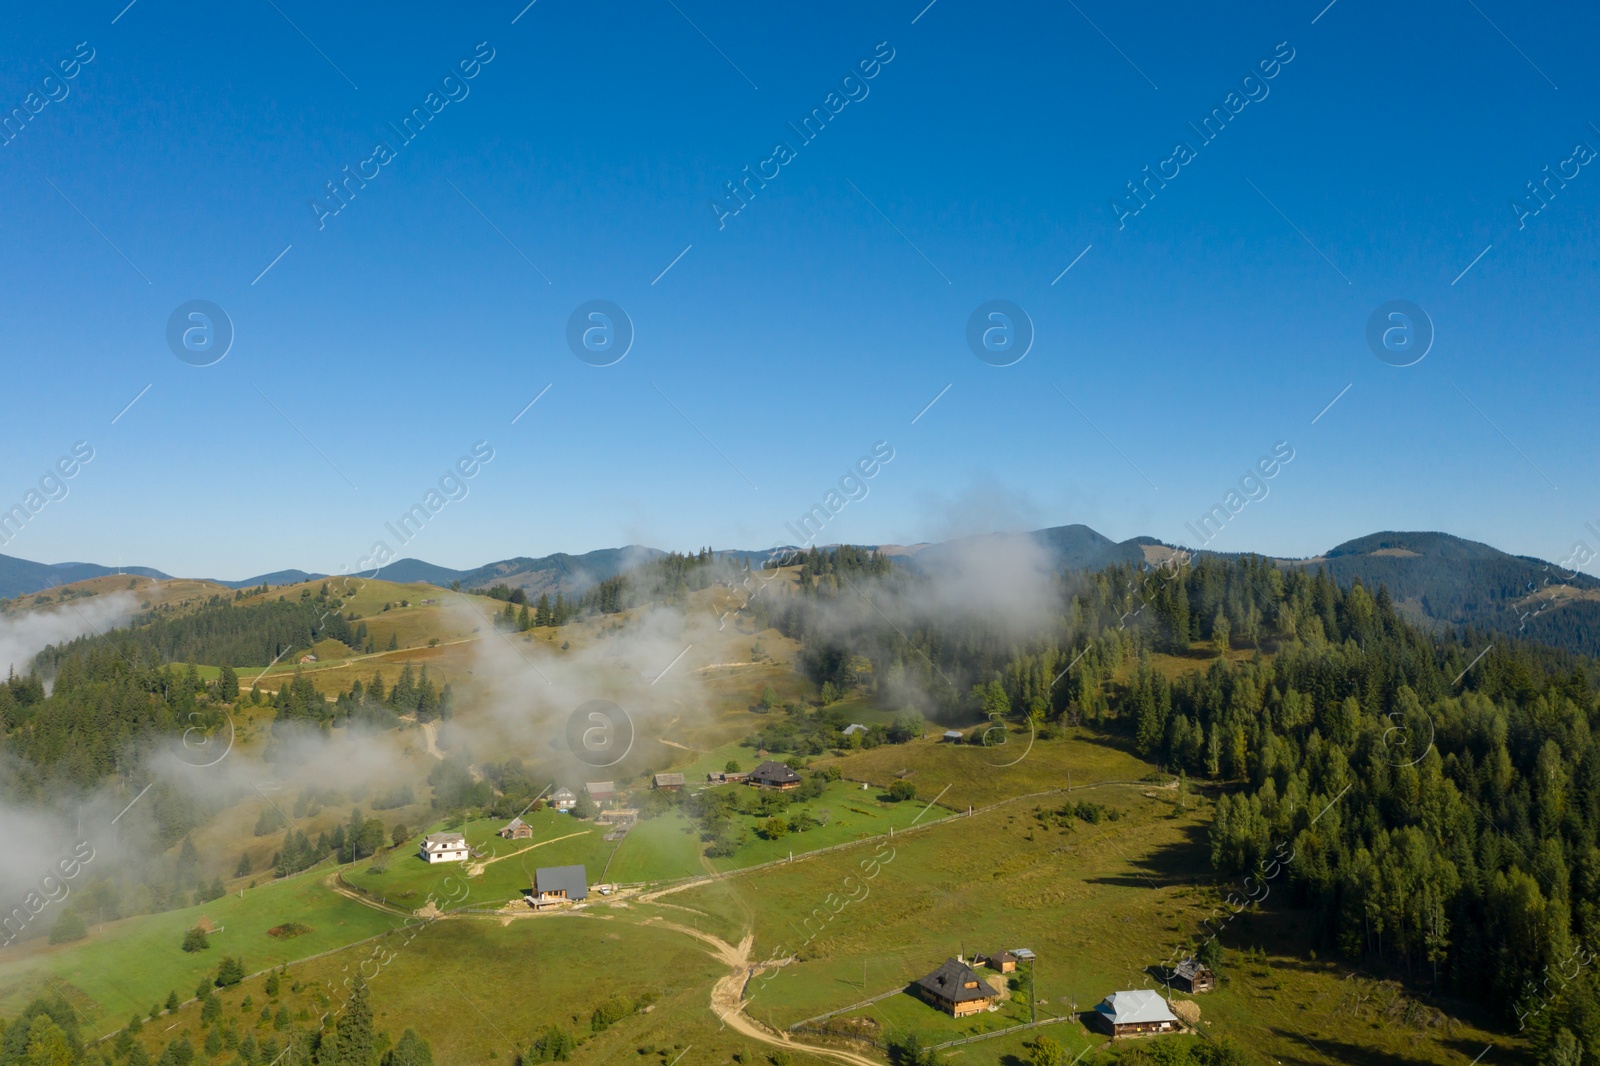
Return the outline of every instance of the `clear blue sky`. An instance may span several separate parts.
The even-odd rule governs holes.
[[[1595,12],[1567,4],[1532,17],[1502,0],[1383,5],[1366,0],[1225,6],[900,4],[486,3],[470,14],[426,4],[352,5],[256,0],[226,5],[114,0],[35,6],[7,17],[0,108],[47,102],[0,151],[6,199],[0,309],[7,391],[0,501],[9,508],[80,438],[95,456],[3,551],[28,558],[153,565],[174,573],[236,577],[288,566],[331,571],[354,565],[475,441],[489,440],[496,456],[402,553],[451,566],[617,545],[757,547],[794,540],[786,528],[880,439],[896,454],[821,539],[908,542],[961,532],[1084,522],[1117,539],[1141,533],[1194,544],[1186,528],[1281,439],[1296,455],[1212,546],[1306,555],[1376,529],[1440,529],[1558,560],[1600,515],[1594,409],[1600,166],[1569,162],[1579,141],[1599,148]],[[1011,300],[1032,316],[1037,340],[1020,364],[988,366],[966,346],[967,317],[989,299]],[[237,333],[226,359],[203,368],[176,359],[164,336],[173,309],[196,298],[224,307]],[[1392,298],[1423,306],[1438,336],[1420,364],[1395,368],[1367,350],[1368,315]],[[620,304],[637,330],[626,359],[593,367],[567,349],[567,317],[591,298]],[[794,155],[742,211],[719,221],[710,201],[783,140]],[[396,153],[338,214],[319,219],[310,203],[385,140]],[[810,144],[787,124],[822,106],[859,62],[893,52]],[[1146,166],[1178,174],[1121,227],[1111,203]],[[1521,226],[1512,205],[1547,166],[1577,174]],[[446,89],[456,95],[408,145],[388,126]],[[1192,128],[1233,93],[1240,110],[1209,144]],[[482,41],[494,54],[467,82],[441,83]],[[1183,140],[1194,158],[1164,165]]]

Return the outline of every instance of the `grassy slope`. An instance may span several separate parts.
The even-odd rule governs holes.
[[[37,940],[17,947],[8,961],[0,987],[0,1011],[15,1013],[43,984],[64,982],[97,1004],[103,1013],[118,1022],[177,991],[180,999],[189,999],[202,975],[214,974],[222,955],[242,956],[247,973],[343,946],[389,929],[397,920],[326,890],[321,884],[325,870],[248,889],[242,898],[237,893],[194,907],[106,923],[103,932],[94,927],[86,941],[54,947]],[[211,949],[191,954],[180,950],[183,933],[204,915],[224,931],[211,936]],[[268,936],[265,931],[290,920],[311,926],[312,932],[284,941]]]

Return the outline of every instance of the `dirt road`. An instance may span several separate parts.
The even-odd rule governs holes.
[[[752,967],[750,957],[754,934],[747,934],[736,947],[707,932],[657,918],[650,918],[644,923],[663,926],[700,940],[712,948],[712,954],[731,968],[732,972],[716,982],[711,993],[711,1008],[721,1021],[734,1030],[752,1039],[772,1046],[800,1051],[855,1066],[883,1066],[877,1060],[845,1050],[817,1046],[791,1039],[787,1034],[775,1031],[744,1014],[742,991],[748,979],[761,970],[760,966]]]

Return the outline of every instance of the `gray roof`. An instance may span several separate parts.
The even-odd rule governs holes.
[[[957,730],[948,730],[943,733],[943,738],[948,739],[960,739],[963,735]]]
[[[919,986],[950,1002],[957,1003],[996,997],[997,993],[971,966],[955,958],[949,958],[936,970],[916,982]],[[965,987],[975,982],[977,987]]]
[[[794,770],[785,764],[769,760],[762,763],[749,773],[749,779],[761,783],[765,782],[784,783],[797,782],[801,779]]]
[[[463,833],[447,831],[429,834],[425,839],[428,844],[465,847],[465,839]]]
[[[869,731],[867,726],[857,723],[852,723],[841,731],[845,735],[852,735],[856,733],[865,733]]]
[[[581,865],[547,868],[537,868],[535,875],[535,892],[540,893],[565,891],[567,900],[583,900],[587,894],[586,868]]]
[[[503,828],[509,830],[527,826],[527,823],[519,816],[514,818]]]
[[[1177,1023],[1178,1019],[1170,1010],[1162,996],[1154,990],[1142,989],[1114,992],[1095,1008],[1113,1024],[1147,1024],[1165,1022]]]
[[[569,788],[561,787],[554,791],[551,799],[559,801],[565,799],[576,799],[575,795]]]
[[[614,793],[616,789],[613,781],[603,781],[601,782],[590,782],[585,784],[584,788],[590,795],[610,793]]]
[[[654,782],[657,786],[670,785],[678,785],[680,786],[685,784],[685,775],[682,773],[662,773],[654,775]]]
[[[1175,975],[1192,980],[1204,973],[1209,973],[1208,969],[1195,958],[1190,957],[1182,960],[1174,971]]]

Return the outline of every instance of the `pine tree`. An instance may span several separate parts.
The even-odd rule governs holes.
[[[219,698],[226,702],[233,702],[237,701],[240,691],[238,676],[233,667],[229,665],[223,665],[220,670],[217,692]]]
[[[371,1066],[374,1055],[373,1017],[366,984],[359,975],[352,989],[351,997],[336,1023],[332,1041],[333,1051],[331,1062],[334,1066]]]
[[[384,1055],[383,1066],[433,1066],[433,1058],[430,1045],[417,1034],[413,1029],[407,1028],[394,1048]]]
[[[552,615],[551,604],[549,596],[546,592],[539,597],[534,614],[534,625],[538,627],[548,627],[552,625]]]

